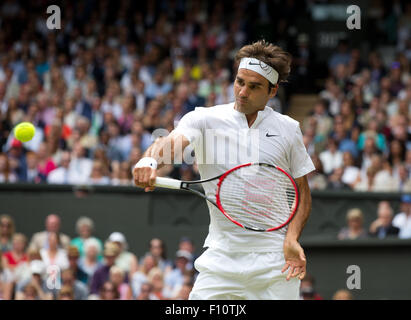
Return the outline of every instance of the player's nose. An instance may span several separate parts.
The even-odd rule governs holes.
[[[246,86],[244,86],[240,89],[239,94],[239,96],[242,98],[247,98],[249,94],[249,91],[248,91]]]

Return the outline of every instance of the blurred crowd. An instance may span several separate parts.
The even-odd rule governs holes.
[[[296,31],[296,21],[307,17],[310,0],[300,6],[290,0],[275,10],[265,1],[242,0],[231,3],[224,1],[150,1],[141,6],[132,1],[81,1],[64,5],[60,30],[48,30],[43,4],[22,4],[15,0],[7,0],[0,9],[0,182],[16,182],[70,184],[130,185],[132,168],[155,138],[172,130],[184,114],[199,106],[210,106],[233,101],[234,55],[239,48],[251,40],[273,20],[278,32],[271,37],[294,55],[290,86],[280,87],[278,97],[268,102],[276,111],[285,112],[291,88],[304,87],[313,68],[308,35]],[[342,39],[328,62],[328,74],[314,108],[301,124],[305,143],[318,171],[310,175],[311,189],[349,189],[363,191],[411,191],[410,111],[411,107],[411,80],[410,75],[411,43],[410,36],[411,5],[399,1],[382,15],[394,20],[396,28],[394,40],[396,53],[392,60],[383,59],[377,46],[366,55],[357,48],[350,48],[348,41]],[[189,180],[199,177],[196,165],[168,165],[158,174]],[[13,127],[21,121],[31,121],[37,129],[33,140],[23,144],[14,138]]]
[[[388,238],[411,239],[411,194],[404,194],[401,198],[399,212],[395,212],[390,202],[385,200],[379,202],[376,214],[376,218],[372,221],[368,227],[365,224],[364,214],[362,210],[358,208],[351,208],[346,215],[346,226],[341,229],[338,234],[338,239],[343,240],[350,240],[372,238],[384,239]]]
[[[183,115],[198,106],[210,106],[233,101],[233,58],[237,50],[249,40],[251,30],[250,19],[265,13],[258,10],[253,14],[247,11],[251,4],[242,0],[231,4],[223,1],[148,1],[142,5],[132,1],[79,1],[66,3],[62,11],[61,30],[47,30],[44,4],[30,3],[8,0],[0,8],[0,182],[56,183],[114,185],[131,185],[131,169],[152,142],[160,128],[170,132]],[[14,138],[13,127],[21,121],[33,122],[37,132],[31,141],[22,143]],[[160,174],[190,179],[197,174],[196,168],[188,165],[166,167]],[[227,23],[226,4],[231,6],[230,18],[233,23]]]
[[[357,47],[350,47],[347,39],[342,39],[328,61],[328,76],[325,80],[323,89],[318,93],[318,100],[301,125],[303,131],[305,144],[317,170],[310,174],[309,181],[312,190],[347,190],[379,192],[411,192],[411,3],[406,3],[402,8],[401,14],[395,14],[395,9],[390,13],[390,17],[395,20],[395,45],[384,55],[377,45],[365,57]]]
[[[191,238],[182,237],[178,244],[178,249],[172,257],[168,258],[166,245],[162,239],[154,238],[150,240],[146,252],[139,256],[129,250],[125,234],[118,232],[111,233],[107,239],[102,240],[94,236],[95,232],[94,222],[89,217],[82,217],[77,220],[75,228],[77,236],[72,238],[61,232],[61,218],[56,214],[50,214],[45,220],[45,230],[33,233],[30,238],[16,230],[14,221],[11,216],[3,214],[0,218],[0,300],[167,300],[187,300],[197,274],[194,268],[195,248]]]

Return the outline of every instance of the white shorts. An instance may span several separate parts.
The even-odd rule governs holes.
[[[299,294],[300,280],[297,278],[292,278],[288,281],[285,279],[288,272],[280,273],[285,264],[283,252],[239,252],[231,253],[225,252],[219,249],[214,249],[208,248],[195,262],[195,268],[200,271],[189,297],[190,300],[238,300],[242,299],[253,300],[292,300],[299,299]]]

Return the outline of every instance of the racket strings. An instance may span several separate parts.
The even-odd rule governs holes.
[[[295,188],[291,180],[282,172],[274,168],[255,165],[237,169],[225,177],[220,186],[220,199],[222,207],[230,217],[243,225],[266,230],[277,227],[285,223],[293,211],[296,204],[296,195]]]

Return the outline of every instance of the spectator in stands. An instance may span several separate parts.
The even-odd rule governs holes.
[[[70,286],[63,285],[59,291],[58,300],[73,300],[75,299],[74,292],[73,288]]]
[[[74,246],[70,245],[67,251],[67,255],[69,263],[69,269],[71,269],[74,275],[75,279],[80,281],[85,284],[88,284],[88,274],[83,270],[81,266],[79,266],[79,257],[80,257],[78,248]]]
[[[80,257],[78,264],[81,269],[86,272],[88,276],[89,282],[93,276],[95,271],[102,265],[99,258],[102,250],[102,246],[99,241],[93,238],[91,238],[84,241],[84,251],[85,253],[83,257]]]
[[[344,98],[344,94],[339,86],[338,86],[333,78],[327,78],[326,81],[325,89],[320,92],[319,94],[320,98],[326,100],[328,104],[328,111],[332,116],[336,116],[340,111],[340,105],[341,103]]]
[[[164,280],[165,284],[167,290],[172,293],[172,296],[174,296],[178,293],[174,291],[178,288],[184,283],[184,272],[190,268],[189,264],[192,259],[192,254],[185,250],[178,250],[176,254],[175,264],[175,268],[166,275]]]
[[[114,232],[109,236],[108,241],[115,243],[119,248],[120,252],[116,260],[115,264],[119,267],[128,275],[134,274],[138,269],[138,261],[136,255],[128,251],[128,245],[125,237],[123,233],[118,232]]]
[[[317,293],[315,289],[315,281],[314,277],[310,274],[307,274],[301,282],[300,287],[300,295],[303,300],[323,300],[322,296]]]
[[[372,191],[376,191],[375,182],[375,177],[378,171],[379,171],[379,167],[372,165],[370,165],[366,170],[366,175],[362,177],[361,172],[358,176],[357,179],[354,183],[354,190],[357,191],[366,191],[370,192]]]
[[[164,275],[160,268],[156,267],[152,268],[148,274],[147,278],[148,282],[152,285],[152,291],[153,295],[155,295],[158,300],[164,300],[168,298],[171,298],[171,292],[169,292],[165,286],[164,281]]]
[[[50,172],[57,168],[52,158],[51,157],[50,151],[46,143],[45,142],[40,144],[37,154],[38,165],[37,169],[42,182],[46,182],[48,176]]]
[[[128,300],[132,299],[132,293],[131,286],[126,282],[125,273],[121,268],[115,265],[110,268],[110,278],[109,276],[110,281],[114,284],[117,289],[119,293],[119,299],[122,300]]]
[[[30,183],[38,183],[42,182],[43,178],[38,169],[38,158],[36,153],[34,152],[27,152],[26,155],[26,161],[27,165],[25,174],[24,175],[24,180],[22,180],[22,181]]]
[[[197,257],[195,253],[195,246],[193,240],[186,236],[185,236],[181,238],[178,245],[178,250],[181,250],[186,251],[190,253],[192,257],[187,266],[187,269],[192,269],[193,267],[194,261],[195,261]]]
[[[93,239],[98,242],[99,246],[99,250],[100,252],[103,245],[102,241],[97,238],[93,236],[94,229],[95,229],[93,220],[91,218],[83,216],[78,219],[76,223],[76,231],[79,236],[71,240],[70,244],[78,248],[80,256],[80,257],[84,257],[85,255],[85,250],[84,246],[85,242],[89,239]],[[97,258],[101,259],[101,255]]]
[[[11,300],[12,298],[13,286],[13,274],[9,269],[4,267],[2,260],[1,258],[0,260],[0,300]],[[0,252],[1,254],[1,249]]]
[[[52,300],[51,296],[47,295],[41,290],[39,286],[33,283],[30,283],[25,286],[23,290],[16,293],[16,300]]]
[[[323,171],[323,168],[322,163],[317,154],[313,154],[311,158],[316,169],[317,170],[313,171],[308,174],[308,182],[311,190],[324,190],[327,186],[327,179]]]
[[[3,266],[11,270],[12,271],[22,263],[26,262],[28,259],[27,255],[25,251],[27,243],[27,239],[25,235],[21,233],[14,233],[12,240],[12,248],[10,251],[3,253],[2,260],[3,258]]]
[[[134,297],[138,297],[140,295],[140,291],[143,283],[147,282],[148,280],[148,275],[151,269],[158,266],[157,265],[157,261],[154,256],[150,254],[146,254],[140,266],[138,271],[131,275],[131,285]]]
[[[166,245],[164,241],[158,238],[154,238],[150,240],[149,247],[149,252],[145,255],[151,255],[156,259],[158,267],[166,274],[167,273],[172,270],[172,261],[168,260],[167,257],[167,252]]]
[[[5,183],[9,182],[14,183],[12,182],[17,182],[18,178],[14,171],[13,170],[10,164],[10,161],[7,155],[8,154],[0,153],[0,183]]]
[[[360,169],[356,166],[355,167],[354,159],[353,155],[348,151],[343,152],[343,173],[341,181],[345,184],[353,188],[355,182],[360,173]]]
[[[360,158],[359,162],[361,171],[364,177],[368,168],[371,164],[371,160],[373,155],[378,154],[375,143],[375,140],[370,137],[365,140],[364,147],[365,148],[361,151]]]
[[[82,146],[80,142],[76,142],[73,147],[70,165],[69,166],[69,181],[73,184],[83,184],[87,182],[90,176],[92,169],[92,160],[88,159],[86,156],[84,147]]]
[[[341,39],[338,44],[336,50],[336,51],[330,58],[328,62],[328,66],[330,70],[334,70],[339,64],[348,65],[348,64],[350,60],[350,56],[348,43],[346,39]]]
[[[20,282],[22,282],[30,278],[31,278],[31,272],[30,265],[32,261],[37,260],[41,260],[41,256],[39,250],[35,248],[28,248],[27,251],[27,261],[22,262],[17,266],[15,267],[13,271],[14,281],[16,284]]]
[[[388,160],[385,159],[380,157],[382,159],[381,164],[382,165],[378,164],[380,166],[380,170],[378,170],[375,176],[374,181],[373,191],[380,192],[394,192],[399,190],[397,181],[394,177],[394,174],[393,169],[390,164]],[[376,167],[375,165],[372,166]]]
[[[354,208],[349,210],[346,216],[347,223],[347,227],[342,228],[338,235],[338,239],[341,240],[350,239],[348,240],[362,239],[367,237],[367,233],[363,226],[364,220],[363,214],[361,210],[357,208]]]
[[[337,291],[333,294],[332,300],[354,300],[354,298],[350,291],[346,289],[341,289]]]
[[[118,245],[110,242],[107,242],[104,247],[104,261],[103,265],[98,268],[94,273],[90,285],[90,294],[98,294],[105,283],[109,278],[109,271],[111,267],[115,264],[115,261],[118,256],[120,252]]]
[[[69,180],[69,169],[71,158],[70,152],[66,151],[61,152],[60,164],[59,162],[59,167],[50,172],[47,178],[47,182],[51,184],[67,184],[71,183]]]
[[[39,250],[43,248],[48,248],[48,237],[49,233],[54,232],[59,235],[59,242],[63,249],[67,249],[70,242],[70,238],[66,235],[60,232],[61,222],[60,217],[56,214],[51,214],[46,217],[45,226],[46,230],[41,232],[36,233],[33,235],[29,246],[39,249]]]
[[[48,239],[48,243],[47,248],[40,249],[40,254],[42,259],[45,264],[46,268],[50,266],[57,266],[61,269],[65,269],[69,267],[69,263],[66,249],[64,249],[61,247],[59,234],[56,232],[49,232],[47,237]]]
[[[342,166],[343,162],[342,152],[339,151],[338,148],[337,144],[335,140],[331,138],[328,138],[327,146],[326,150],[320,153],[319,157],[323,165],[325,175],[326,174],[327,175],[331,174],[334,169],[339,168]]]
[[[359,137],[358,144],[359,151],[364,149],[365,140],[369,139],[374,139],[376,148],[381,152],[383,153],[385,152],[387,148],[385,136],[381,133],[379,131],[378,127],[378,123],[376,120],[372,119],[368,122],[367,127],[367,129],[362,132],[361,133]]]
[[[94,160],[92,165],[92,169],[88,181],[90,184],[97,185],[106,185],[110,184],[110,180],[109,175],[108,177],[109,172],[105,170],[105,168],[103,164],[100,160]]]
[[[110,281],[106,281],[101,287],[99,297],[100,300],[118,300],[120,297],[119,293],[115,285]]]
[[[404,239],[411,238],[411,194],[404,194],[401,198],[401,212],[396,214],[393,220],[392,225],[400,229],[399,234],[398,233],[399,238]]]
[[[9,252],[12,248],[12,238],[14,234],[15,230],[15,226],[13,218],[10,216],[5,214],[1,214],[3,215],[0,215],[0,251],[4,253]]]
[[[132,166],[130,166],[130,162],[128,161],[124,161],[120,163],[117,161],[113,161],[112,166],[112,173],[111,184],[113,185],[128,186],[132,185]],[[136,161],[133,165],[134,168],[135,163],[139,161],[137,159]]]
[[[153,294],[152,289],[153,291],[153,287],[150,283],[146,282],[141,285],[141,288],[140,293],[136,298],[136,300],[158,300],[158,298]]]
[[[398,169],[399,166],[403,163],[405,159],[406,147],[404,142],[395,139],[390,142],[389,147],[390,148],[389,153],[388,160],[394,172],[397,173]]]
[[[360,132],[360,128],[358,126],[354,126],[350,131],[350,133],[343,139],[339,141],[339,150],[342,152],[348,151],[349,152],[353,155],[355,159],[357,159],[359,155],[359,151],[357,147],[357,143]]]
[[[328,115],[327,108],[327,100],[319,99],[314,106],[312,113],[308,119],[307,117],[304,121],[303,128],[307,128],[310,122],[310,118],[314,118],[316,123],[315,130],[317,136],[322,139],[326,139],[331,132],[333,124],[332,118]]]
[[[399,228],[393,226],[392,222],[393,218],[393,209],[388,201],[381,201],[378,205],[378,209],[377,214],[378,218],[372,222],[369,228],[369,232],[370,236],[374,237],[378,237],[379,239],[383,239],[389,237],[397,237],[399,232]]]
[[[396,191],[405,192],[403,193],[411,192],[411,180],[410,176],[409,171],[404,163],[401,163],[397,168],[397,177],[394,177],[395,183],[395,187]]]
[[[71,288],[73,291],[74,296],[74,300],[87,300],[88,296],[88,289],[86,285],[82,282],[76,279],[74,271],[72,269],[68,268],[61,271],[61,282],[62,286],[66,286]]]
[[[31,274],[30,278],[17,283],[16,288],[16,300],[22,300],[26,299],[27,295],[34,297],[40,300],[51,300],[56,294],[56,290],[48,287],[45,279],[46,267],[43,261],[39,260],[33,260],[30,264]],[[27,285],[29,288],[26,289]]]
[[[344,171],[343,167],[339,167],[334,169],[328,178],[328,180],[327,189],[334,190],[348,190],[350,189],[349,185],[345,184],[342,179]]]

